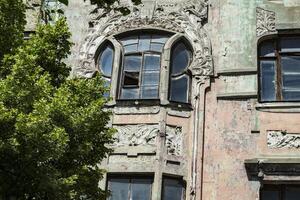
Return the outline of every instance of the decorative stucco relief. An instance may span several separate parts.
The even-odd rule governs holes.
[[[190,0],[186,2],[170,4],[159,4],[154,1],[152,2],[153,6],[148,5],[130,6],[129,7],[131,11],[129,15],[124,15],[114,10],[107,13],[100,9],[98,10],[94,10],[91,16],[91,20],[89,23],[91,26],[89,33],[81,47],[80,54],[80,62],[74,72],[77,76],[91,77],[96,70],[94,59],[97,48],[105,38],[122,32],[139,29],[160,29],[184,34],[190,41],[194,49],[194,57],[190,69],[194,76],[206,76],[211,75],[213,71],[212,66],[211,45],[210,40],[203,26],[203,24],[207,18],[207,0]]]
[[[167,154],[172,155],[178,156],[182,155],[182,151],[183,139],[182,129],[181,127],[167,126],[166,129],[166,140]]]
[[[146,145],[150,145],[154,146],[155,144],[156,138],[159,133],[159,125],[157,124],[136,124],[134,125],[116,125],[112,126],[118,131],[116,132],[114,137],[115,139],[113,146],[131,146]]]
[[[271,33],[276,31],[275,26],[275,12],[266,10],[258,7],[256,10],[257,26],[256,30],[257,32],[257,36],[259,37],[263,35]]]
[[[300,134],[294,134],[286,133],[285,131],[281,131],[275,130],[277,131],[268,131],[267,136],[267,141],[268,147],[273,148],[285,148],[283,147],[290,148],[300,148]]]

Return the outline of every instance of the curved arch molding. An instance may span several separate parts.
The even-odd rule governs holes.
[[[192,75],[197,77],[202,76],[208,76],[213,74],[213,68],[211,50],[211,44],[209,36],[203,26],[207,19],[207,0],[189,0],[191,1],[178,3],[162,3],[160,4],[154,1],[148,1],[141,5],[137,6],[129,5],[131,11],[129,15],[124,15],[113,10],[107,13],[100,9],[92,12],[90,23],[91,27],[88,34],[80,48],[80,61],[78,65],[74,70],[74,76],[90,77],[95,73],[96,69],[94,60],[97,48],[106,39],[120,33],[140,29],[158,29],[182,34],[190,41],[194,51],[193,56],[194,56],[193,61],[189,68],[191,69]]]

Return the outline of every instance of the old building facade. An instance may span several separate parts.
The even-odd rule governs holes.
[[[202,200],[238,200],[295,200],[300,198],[300,56],[300,0],[144,0],[142,5],[133,5],[130,1],[121,0],[119,6],[127,6],[131,11],[129,15],[123,15],[115,11],[105,12],[92,6],[87,2],[76,0],[69,0],[69,7],[63,7],[68,20],[74,44],[68,63],[73,66],[72,76],[91,77],[98,71],[103,75],[111,89],[109,95],[111,99],[107,106],[113,113],[111,124],[117,131],[115,137],[114,152],[100,164],[108,172],[98,186],[112,191],[111,200],[139,199],[166,200],[181,200],[185,199]],[[28,1],[29,12],[35,13],[39,4]],[[35,22],[28,25],[28,31],[33,31]],[[28,18],[35,16],[29,13]]]

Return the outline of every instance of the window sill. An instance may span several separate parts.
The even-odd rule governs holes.
[[[267,103],[257,103],[255,106],[256,110],[266,112],[286,113],[300,113],[300,102],[271,102]]]

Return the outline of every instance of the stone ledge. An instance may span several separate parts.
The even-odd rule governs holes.
[[[269,112],[286,113],[300,113],[300,102],[272,102],[268,103],[257,103],[255,106],[256,110],[262,111],[265,112]]]
[[[255,92],[241,92],[237,93],[218,93],[217,95],[217,99],[225,100],[240,99],[244,99],[257,98],[257,93]]]
[[[296,176],[300,177],[300,158],[296,157],[271,157],[267,158],[262,158],[246,159],[244,162],[248,177],[249,180],[257,180],[255,181],[262,180],[274,180],[289,181],[294,180]],[[300,181],[300,178],[296,180]]]
[[[241,75],[256,74],[257,72],[257,68],[255,68],[251,67],[253,68],[245,68],[229,69],[223,69],[217,70],[217,74],[220,75]]]

